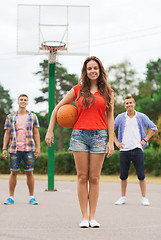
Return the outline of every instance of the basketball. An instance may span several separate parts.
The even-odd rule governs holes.
[[[64,105],[58,109],[57,114],[57,121],[61,127],[62,126],[64,128],[72,128],[74,125],[76,121],[78,113],[78,111],[76,107],[72,105],[68,104]]]

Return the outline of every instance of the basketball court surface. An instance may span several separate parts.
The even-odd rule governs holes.
[[[18,180],[18,181],[15,193],[15,205],[4,205],[3,202],[8,196],[8,180],[4,180],[0,179],[0,190],[1,194],[0,199],[0,240],[53,240],[105,240],[156,240],[161,239],[161,188],[160,184],[147,184],[147,197],[149,198],[151,205],[147,207],[140,205],[140,192],[139,185],[130,183],[128,185],[127,204],[120,206],[113,205],[120,195],[120,183],[100,183],[100,193],[96,216],[97,221],[101,224],[100,229],[80,229],[78,225],[80,224],[81,216],[77,195],[77,182],[64,182],[56,181],[55,186],[57,192],[44,191],[47,189],[47,181],[36,181],[35,186],[35,197],[39,202],[39,206],[28,205],[28,190],[25,180]]]

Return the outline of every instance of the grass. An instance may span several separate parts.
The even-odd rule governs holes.
[[[55,175],[54,178],[55,181],[71,181],[69,182],[77,181],[77,176],[75,175]],[[120,181],[119,175],[101,175],[100,180],[102,182],[114,182],[119,183]],[[148,183],[157,184],[161,184],[161,176],[158,176],[146,175],[146,182]],[[35,173],[35,180],[39,180],[46,181],[48,180],[48,176],[46,175],[36,175]],[[136,175],[130,175],[128,179],[128,182],[131,183],[138,183],[138,180]],[[7,174],[0,174],[0,179],[9,179],[9,175]],[[18,179],[23,180],[27,179],[26,178],[25,174],[19,174],[18,177]]]

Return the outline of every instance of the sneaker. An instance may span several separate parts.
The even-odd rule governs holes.
[[[80,228],[88,228],[89,226],[89,221],[87,220],[82,220],[80,224],[79,223]]]
[[[100,226],[100,224],[94,219],[93,219],[89,221],[89,226],[93,228],[99,228]]]
[[[31,198],[29,201],[29,204],[36,205],[38,205],[38,203],[35,198]]]
[[[6,199],[6,201],[4,201],[4,204],[8,205],[13,204],[14,204],[14,200],[13,199],[9,197],[9,198]]]
[[[124,196],[120,197],[115,203],[115,205],[121,205],[126,203],[126,197]]]
[[[150,204],[149,200],[145,197],[142,197],[141,200],[141,204],[145,206],[149,206]]]

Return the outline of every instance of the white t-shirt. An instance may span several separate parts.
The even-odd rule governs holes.
[[[141,136],[140,134],[138,125],[136,117],[137,116],[137,112],[135,110],[135,114],[133,118],[131,118],[127,115],[127,111],[126,114],[126,122],[124,131],[123,136],[122,143],[126,145],[123,145],[123,148],[120,149],[120,151],[128,151],[137,148],[139,148],[143,150],[142,146],[140,142],[141,142]]]

